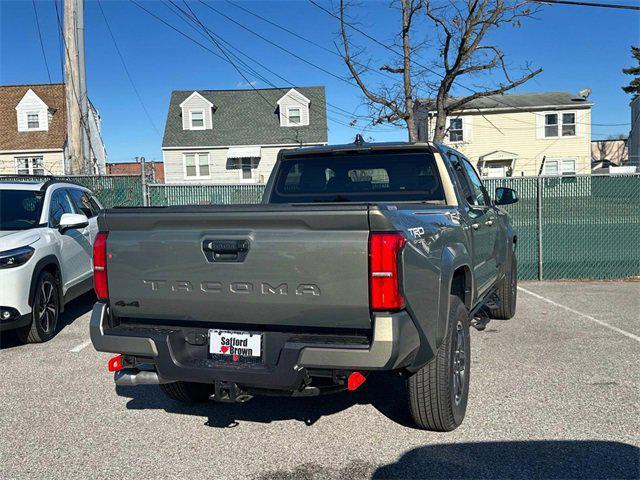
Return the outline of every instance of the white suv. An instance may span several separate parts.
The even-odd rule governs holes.
[[[0,182],[0,332],[15,329],[20,339],[26,342],[44,342],[53,337],[57,328],[59,316],[67,302],[92,288],[92,245],[97,232],[96,214],[102,207],[90,190],[75,184],[53,180],[46,182]]]

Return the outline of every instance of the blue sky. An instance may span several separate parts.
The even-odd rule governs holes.
[[[102,0],[103,8],[129,70],[155,126],[149,121],[126,76],[97,3],[86,1],[85,16],[88,93],[102,116],[104,137],[110,161],[125,161],[141,154],[148,159],[161,159],[161,139],[170,93],[173,89],[229,89],[249,87],[233,67],[177,34],[128,1]],[[594,139],[628,133],[630,118],[628,105],[630,98],[620,89],[631,79],[620,70],[632,64],[629,45],[640,43],[640,12],[555,5],[544,7],[535,20],[529,20],[520,28],[503,28],[492,35],[492,40],[503,48],[511,65],[516,68],[527,63],[544,68],[542,74],[517,90],[521,93],[564,90],[574,92],[585,87],[593,89],[590,99],[594,102],[592,134]],[[357,115],[367,114],[358,89],[292,57],[196,2],[191,6],[205,24],[228,42],[276,72],[291,84],[326,86],[328,102]],[[1,1],[0,6],[0,84],[47,83],[48,79],[39,42],[32,1]],[[241,2],[243,6],[332,50],[338,28],[337,21],[304,0],[283,2]],[[221,0],[210,4],[234,19],[311,62],[340,76],[346,76],[346,68],[337,56],[295,38]],[[392,37],[398,14],[388,6],[389,2],[364,1],[353,11],[363,28],[384,42]],[[61,82],[60,49],[54,1],[36,1],[45,50],[53,82]],[[358,130],[347,126],[350,118],[329,109],[329,142],[336,143],[350,141]],[[157,0],[143,5],[212,49],[217,49]],[[392,54],[355,33],[352,40],[367,51],[374,66],[390,62]],[[406,138],[405,130],[382,125],[365,134],[380,141]],[[429,25],[423,22],[416,33],[423,39],[434,35]],[[289,86],[282,80],[262,71],[269,80],[279,86]],[[484,79],[468,79],[463,82],[472,88]],[[426,60],[432,55],[428,49],[421,53]],[[258,79],[256,87],[270,87]],[[380,77],[373,75],[370,79],[375,84]],[[624,0],[637,6],[638,0]],[[319,0],[326,8],[331,4]]]

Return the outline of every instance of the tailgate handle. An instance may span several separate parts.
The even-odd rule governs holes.
[[[243,262],[249,249],[249,240],[221,240],[209,239],[203,241],[203,250],[209,262]]]

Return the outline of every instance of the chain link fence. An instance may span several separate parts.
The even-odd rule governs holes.
[[[513,205],[506,206],[518,234],[518,245],[519,277],[523,279],[608,279],[640,276],[640,175],[602,176],[585,176],[567,177],[528,177],[484,180],[490,193],[497,186],[511,187],[517,191],[520,201]]]
[[[56,180],[67,181],[81,185],[93,191],[96,196],[105,208],[109,208],[117,206],[139,206],[143,204],[143,191],[140,176],[136,175],[83,176],[38,176],[18,175],[12,176],[4,175],[0,175],[0,180],[9,181],[39,181]]]
[[[242,204],[251,204],[260,203],[264,189],[264,185],[249,184],[245,185],[239,184],[239,185],[183,184],[148,184],[149,196],[149,202],[151,206],[190,205]]]
[[[514,177],[484,180],[490,194],[499,186],[512,188],[518,192],[519,201],[515,204],[504,207],[510,215],[518,236],[517,253],[520,279],[608,279],[640,276],[640,175],[602,176],[585,175],[568,177]],[[89,176],[55,177],[61,180],[68,180],[91,188],[106,208],[117,206],[140,206],[147,203],[151,206],[236,204],[251,204],[260,203],[265,185],[150,184],[144,185],[138,175],[114,175],[110,176]],[[15,176],[0,176],[1,180],[47,180],[54,177]]]

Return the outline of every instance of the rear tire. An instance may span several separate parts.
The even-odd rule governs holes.
[[[417,426],[426,430],[441,432],[452,431],[462,423],[465,415],[469,391],[470,363],[469,313],[458,296],[450,296],[450,310],[446,336],[432,361],[419,370],[407,380],[407,387],[410,413]]]
[[[191,382],[174,382],[170,383],[160,384],[160,388],[166,396],[174,400],[184,403],[195,403],[207,401],[213,392],[213,385]]]
[[[504,280],[498,289],[497,294],[499,301],[499,307],[490,311],[491,318],[505,320],[511,319],[516,314],[517,292],[517,262],[514,254],[510,267],[506,273]]]
[[[48,341],[56,334],[60,312],[60,298],[58,285],[53,274],[47,271],[42,271],[39,276],[36,285],[31,314],[32,320],[31,324],[17,330],[16,333],[19,340],[24,343],[40,343]]]

